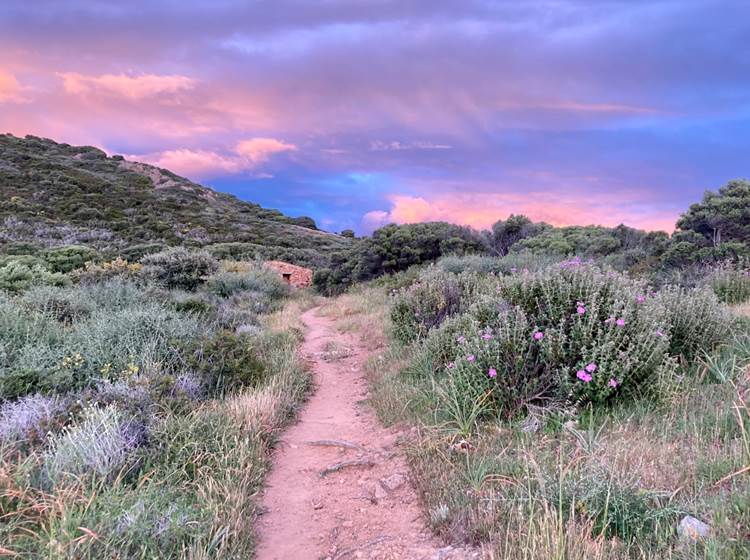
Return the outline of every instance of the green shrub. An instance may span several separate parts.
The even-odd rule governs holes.
[[[708,275],[707,281],[716,294],[720,301],[729,304],[740,304],[750,301],[750,268],[737,267],[730,264],[715,268]]]
[[[728,338],[734,321],[730,311],[719,300],[711,288],[706,286],[697,288],[684,288],[673,286],[668,286],[659,291],[657,298],[664,307],[671,334],[670,343],[670,353],[689,361],[704,352],[712,350]]]
[[[245,271],[228,271],[220,272],[209,277],[206,284],[208,290],[223,298],[229,297],[239,292],[248,291],[258,292],[270,300],[279,300],[289,294],[289,286],[282,281],[273,271],[261,266],[256,266]]]
[[[84,246],[71,245],[69,246],[57,247],[46,250],[41,254],[53,272],[67,273],[84,266],[86,262],[93,261],[98,257],[98,253],[94,249]]]
[[[145,256],[141,261],[144,266],[143,272],[145,276],[169,288],[178,288],[186,290],[194,290],[201,284],[205,282],[206,278],[217,271],[219,267],[219,262],[204,251],[190,251],[182,247],[175,247],[162,252]]]
[[[29,309],[52,316],[58,321],[67,324],[88,316],[96,309],[96,303],[87,297],[81,297],[81,291],[75,288],[64,288],[48,286],[36,286],[25,292],[20,298],[20,303]]]
[[[10,292],[19,292],[27,289],[35,285],[44,285],[65,286],[70,284],[70,279],[63,274],[55,272],[51,272],[41,265],[34,265],[30,266],[17,261],[10,261],[4,266],[0,267],[0,290],[4,290]]]
[[[230,331],[222,330],[201,341],[187,356],[187,364],[202,381],[210,394],[221,395],[241,387],[249,385],[256,385],[265,377],[266,369],[259,356],[257,341],[253,337],[243,334],[236,334]]]
[[[491,289],[491,278],[484,278],[475,273],[468,272],[459,274],[448,273],[435,269],[430,269],[421,275],[420,279],[411,286],[400,291],[391,309],[391,318],[393,325],[393,333],[396,339],[402,342],[408,342],[422,338],[433,328],[439,326],[444,320],[468,307],[474,297]]]

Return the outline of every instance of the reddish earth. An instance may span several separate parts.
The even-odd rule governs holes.
[[[426,527],[419,509],[417,497],[408,479],[408,469],[396,444],[400,434],[382,427],[366,402],[368,387],[361,368],[368,355],[357,337],[337,332],[332,320],[318,315],[316,307],[302,315],[308,331],[302,350],[312,365],[317,389],[301,412],[298,422],[286,432],[280,443],[263,498],[265,512],[260,519],[257,558],[261,560],[334,560],[354,558],[420,560],[474,559],[475,554],[449,547],[441,547]],[[333,341],[338,352],[335,356],[326,345]],[[325,470],[338,468],[329,474],[321,475]]]

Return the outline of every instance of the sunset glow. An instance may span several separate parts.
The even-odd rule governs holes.
[[[73,144],[87,144],[166,168],[213,187],[292,215],[311,215],[324,229],[366,232],[386,223],[442,220],[484,228],[514,212],[557,225],[625,223],[639,228],[672,230],[677,216],[706,191],[748,173],[750,125],[750,58],[735,45],[745,44],[750,28],[750,4],[742,1],[564,2],[445,2],[276,0],[272,2],[196,1],[118,3],[8,0],[0,8],[0,132],[38,135]]]

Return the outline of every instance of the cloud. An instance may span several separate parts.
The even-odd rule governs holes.
[[[557,226],[576,225],[594,225],[615,226],[621,223],[642,229],[673,231],[677,213],[660,209],[645,201],[635,202],[623,197],[608,195],[594,197],[574,194],[562,196],[557,192],[501,193],[466,192],[462,193],[446,193],[435,196],[412,196],[395,194],[388,197],[392,207],[388,212],[379,210],[367,212],[362,219],[362,230],[369,232],[388,223],[413,223],[433,221],[441,221],[470,226],[480,229],[488,228],[499,219],[505,219],[511,214],[524,214],[536,221],[543,221]]]
[[[441,144],[424,141],[410,142],[392,141],[388,142],[377,140],[370,144],[370,151],[393,151],[416,150],[447,150],[452,148],[452,146],[447,144]]]
[[[0,70],[0,103],[9,102],[19,103],[27,101],[22,94],[24,88],[21,85],[13,74]]]
[[[223,156],[213,151],[203,150],[177,149],[149,154],[128,156],[127,158],[164,168],[184,176],[197,179],[223,174],[233,174],[242,170],[241,162],[236,158]]]
[[[239,142],[235,149],[236,153],[247,160],[253,166],[266,162],[273,154],[290,151],[297,151],[297,146],[274,138],[251,138]]]
[[[133,76],[125,74],[105,74],[97,76],[91,76],[73,72],[56,74],[63,80],[63,87],[66,92],[73,95],[84,95],[92,93],[102,93],[126,98],[132,100],[138,100],[163,94],[173,94],[194,88],[196,82],[191,78],[180,75],[167,75],[145,74]]]
[[[161,167],[193,179],[200,179],[235,174],[255,169],[268,162],[274,154],[298,150],[295,145],[274,138],[251,138],[238,142],[232,153],[223,154],[212,150],[182,148],[140,155],[132,155],[127,158]],[[255,178],[269,178],[273,176],[266,173],[259,173]]]

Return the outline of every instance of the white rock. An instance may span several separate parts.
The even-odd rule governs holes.
[[[684,540],[694,541],[702,540],[708,537],[710,533],[710,526],[694,517],[688,515],[681,520],[677,528],[677,532],[680,538]]]

